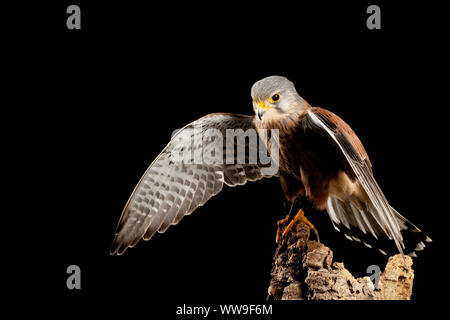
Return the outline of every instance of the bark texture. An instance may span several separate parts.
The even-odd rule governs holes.
[[[391,300],[409,300],[411,296],[414,274],[412,267],[412,260],[409,256],[405,256],[406,266],[400,254],[390,257],[385,269],[380,278],[377,290],[369,277],[355,278],[344,266],[342,262],[333,262],[333,252],[327,247],[316,241],[309,240],[310,230],[306,224],[299,222],[277,248],[275,254],[271,272],[271,279],[267,300]]]

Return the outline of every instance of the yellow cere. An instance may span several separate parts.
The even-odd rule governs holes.
[[[258,108],[265,109],[270,109],[271,107],[266,105],[264,102],[261,102],[257,103]]]

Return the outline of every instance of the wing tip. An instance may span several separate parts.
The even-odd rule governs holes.
[[[119,240],[118,236],[116,235],[111,246],[110,251],[109,250],[110,255],[115,255],[117,254],[118,256],[123,255],[130,245],[125,244],[124,242]]]

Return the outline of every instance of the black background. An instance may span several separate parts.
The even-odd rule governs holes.
[[[142,241],[123,256],[109,256],[109,249],[121,211],[140,176],[169,140],[172,131],[208,113],[221,111],[252,114],[250,87],[256,81],[268,75],[284,75],[294,82],[300,95],[313,105],[329,109],[344,119],[356,132],[364,144],[373,164],[374,174],[392,206],[426,232],[434,241],[414,262],[415,274],[413,300],[404,304],[382,304],[404,311],[437,300],[434,276],[442,265],[442,251],[446,242],[444,202],[448,188],[435,184],[447,175],[446,136],[439,126],[449,103],[438,96],[448,89],[443,61],[445,37],[440,6],[399,2],[395,5],[381,2],[328,3],[324,1],[292,4],[277,2],[245,5],[241,2],[146,4],[116,2],[62,2],[19,7],[19,18],[14,20],[10,34],[12,54],[7,61],[14,70],[9,81],[15,97],[13,107],[20,120],[18,132],[26,132],[17,148],[26,155],[22,171],[35,192],[22,198],[20,206],[32,204],[33,210],[27,224],[33,230],[21,237],[25,246],[14,263],[26,268],[14,280],[29,283],[30,269],[38,296],[46,300],[43,306],[63,305],[76,312],[87,305],[115,310],[130,309],[152,315],[174,316],[176,307],[185,303],[197,305],[227,303],[263,303],[267,294],[277,220],[283,216],[283,197],[277,179],[269,179],[235,188],[224,187],[222,192],[163,234],[158,234],[149,242]],[[337,261],[343,261],[354,276],[364,276],[367,266],[377,263],[383,269],[387,259],[376,252],[348,241],[333,229],[326,213],[322,212],[309,217],[319,230],[322,242],[331,247]],[[344,310],[349,304],[338,305],[303,303],[275,304],[275,313]],[[69,291],[66,287],[66,267],[72,264],[80,265],[82,272],[82,290]],[[73,3],[81,6],[82,30],[67,30],[65,9]],[[369,4],[379,4],[382,14],[382,30],[368,30],[366,9]],[[374,307],[370,304],[362,304],[369,313]]]

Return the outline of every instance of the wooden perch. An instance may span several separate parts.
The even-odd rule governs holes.
[[[268,300],[367,300],[409,300],[411,296],[414,274],[412,267],[412,260],[409,256],[405,256],[406,266],[400,254],[390,257],[385,269],[379,280],[379,289],[376,289],[369,277],[354,278],[341,262],[333,262],[333,253],[329,248],[318,242],[309,240],[310,230],[304,222],[298,222],[292,229],[288,236],[277,247],[272,265],[270,285],[268,291]]]

